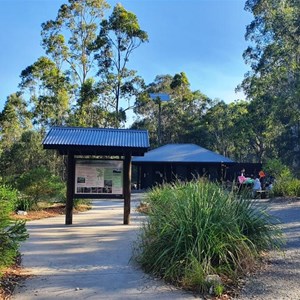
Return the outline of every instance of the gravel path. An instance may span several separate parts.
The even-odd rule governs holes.
[[[300,201],[278,202],[266,202],[272,214],[279,218],[282,222],[282,227],[287,241],[284,252],[271,252],[269,263],[264,270],[252,277],[247,279],[245,285],[240,294],[236,299],[241,300],[255,299],[256,300],[286,300],[284,299],[300,300]]]

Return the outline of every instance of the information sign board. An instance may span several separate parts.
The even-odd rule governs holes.
[[[76,159],[75,170],[75,195],[101,195],[105,194],[116,195],[123,195],[123,160],[92,160]]]

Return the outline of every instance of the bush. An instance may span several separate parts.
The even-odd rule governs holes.
[[[26,230],[24,221],[17,221],[13,223],[10,219],[10,215],[14,209],[15,203],[17,196],[17,191],[5,186],[0,186],[0,275],[2,275],[4,268],[12,264],[17,256],[20,242],[25,240],[28,236]]]
[[[3,211],[0,211],[0,216],[3,215],[3,216],[10,212],[14,211],[18,198],[19,195],[17,190],[14,189],[6,185],[0,185],[0,201],[5,201],[5,206],[3,206]]]
[[[300,197],[300,180],[298,179],[286,178],[282,178],[280,177],[275,183],[273,187],[272,194],[273,196],[284,197]]]
[[[266,162],[265,166],[266,174],[267,172],[268,176],[271,176],[275,178],[284,177],[292,177],[291,173],[288,167],[282,163],[279,159],[271,159]]]
[[[32,169],[32,170],[24,174],[18,179],[17,184],[17,188],[23,193],[23,197],[19,199],[19,209],[27,208],[27,210],[36,209],[38,208],[38,201],[47,201],[53,199],[60,201],[64,200],[65,196],[65,185],[60,178],[56,176],[51,174],[48,170],[42,167]]]
[[[177,285],[202,292],[207,292],[210,287],[206,279],[208,275],[219,275],[234,279],[242,273],[250,269],[261,251],[281,246],[281,234],[276,225],[276,220],[267,214],[265,210],[257,207],[251,201],[238,198],[232,193],[225,192],[217,185],[203,180],[184,184],[167,185],[163,187],[153,189],[148,195],[149,209],[149,215],[140,235],[135,254],[135,258],[145,271],[151,273]],[[215,290],[220,291],[221,286]]]

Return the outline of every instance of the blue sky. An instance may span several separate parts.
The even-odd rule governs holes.
[[[246,27],[252,19],[251,15],[243,10],[245,0],[126,0],[122,1],[108,0],[108,3],[112,6],[119,2],[126,8],[137,15],[141,28],[149,34],[149,43],[144,44],[134,52],[130,60],[130,66],[138,71],[148,84],[152,82],[157,75],[168,74],[174,75],[182,71],[187,74],[193,90],[199,90],[211,98],[218,98],[224,100],[228,103],[240,98],[244,98],[243,94],[235,94],[234,90],[249,69],[245,64],[241,56],[247,45],[244,39]],[[22,70],[37,60],[44,52],[40,44],[41,23],[55,18],[60,5],[67,2],[62,0],[0,0],[0,47],[0,109],[2,109],[8,95],[17,91],[20,80],[19,76]]]

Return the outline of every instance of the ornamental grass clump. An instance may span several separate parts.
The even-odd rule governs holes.
[[[142,229],[136,250],[135,257],[145,271],[162,278],[169,282],[183,287],[201,292],[207,292],[211,287],[207,280],[208,276],[218,275],[222,279],[229,281],[234,280],[245,271],[249,271],[258,257],[260,252],[267,249],[280,247],[281,241],[281,234],[276,224],[276,220],[266,213],[265,209],[257,206],[253,201],[245,200],[225,191],[216,184],[202,180],[186,183],[178,183],[155,188],[148,194],[147,200],[149,205],[148,218]],[[219,290],[223,287],[218,282]]]

